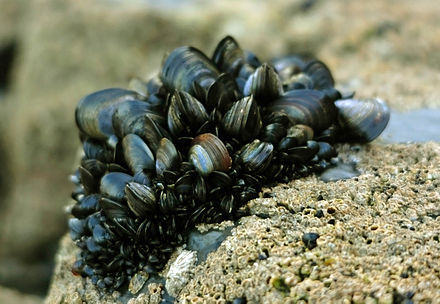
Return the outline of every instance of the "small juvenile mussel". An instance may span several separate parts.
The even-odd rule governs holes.
[[[171,52],[165,60],[158,75],[149,81],[133,80],[130,89],[113,88],[101,90],[84,97],[77,105],[75,117],[84,151],[79,168],[72,176],[75,187],[72,197],[76,202],[71,211],[72,215],[68,222],[71,238],[81,250],[72,268],[73,273],[89,278],[101,289],[111,291],[123,287],[137,271],[156,272],[162,269],[176,247],[185,243],[188,231],[199,223],[211,223],[240,217],[239,208],[257,196],[263,186],[301,177],[330,167],[330,159],[338,155],[332,144],[339,141],[368,142],[377,137],[387,125],[390,113],[386,105],[381,99],[359,100],[345,97],[335,88],[332,74],[326,65],[318,60],[306,60],[297,56],[288,56],[263,63],[251,52],[242,50],[232,37],[228,36],[219,42],[211,58],[196,48],[187,46],[180,47]]]

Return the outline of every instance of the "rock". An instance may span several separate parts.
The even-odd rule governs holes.
[[[32,304],[38,304],[43,303],[43,298],[21,293],[17,291],[1,286],[0,287],[0,303],[11,303]]]
[[[440,254],[439,237],[440,225],[437,219],[439,213],[440,159],[440,143],[428,143],[423,145],[390,145],[372,144],[362,147],[355,153],[347,143],[338,147],[341,158],[355,157],[359,160],[358,167],[363,173],[356,179],[325,183],[312,176],[263,190],[273,192],[273,197],[254,199],[247,204],[251,215],[241,218],[228,236],[217,249],[209,254],[206,260],[195,267],[187,283],[178,294],[174,294],[179,301],[208,301],[212,300],[233,301],[238,298],[245,298],[249,302],[277,303],[287,299],[332,302],[343,299],[365,302],[369,298],[378,301],[411,294],[413,302],[432,301],[440,296],[440,280],[435,272],[440,266],[438,258]],[[96,293],[96,289],[86,280],[74,277],[68,272],[77,250],[69,239],[65,237],[58,255],[54,281],[48,297],[48,303],[61,303],[54,300],[57,294],[69,295],[74,291],[80,294],[85,291],[90,294]],[[319,246],[310,251],[304,247],[302,238],[305,231],[313,231],[319,234]],[[322,218],[314,216],[317,210],[324,210]],[[267,259],[259,259],[261,252],[266,252]],[[153,294],[145,293],[137,295],[149,298]],[[261,218],[259,214],[269,215]]]
[[[56,240],[63,234],[66,228],[63,204],[72,188],[66,177],[71,173],[79,143],[74,125],[73,112],[78,100],[88,93],[107,87],[125,87],[132,75],[145,78],[158,69],[163,53],[183,44],[191,44],[210,52],[218,40],[226,34],[234,35],[244,48],[256,50],[261,58],[295,52],[314,54],[330,65],[339,88],[349,91],[355,90],[358,98],[380,97],[387,101],[392,109],[400,111],[426,107],[440,107],[438,84],[440,36],[438,22],[439,8],[430,0],[417,1],[403,0],[399,6],[380,0],[371,0],[367,6],[360,2],[342,1],[334,2],[294,0],[276,0],[269,3],[249,1],[224,1],[194,6],[178,4],[150,7],[141,1],[84,3],[76,1],[41,0],[36,2],[0,0],[0,47],[15,44],[17,52],[11,69],[9,90],[1,95],[0,128],[2,136],[0,146],[8,148],[7,153],[1,153],[3,163],[9,164],[8,173],[0,172],[0,188],[6,189],[1,193],[0,236],[0,283],[11,282],[43,293],[48,271],[32,271],[33,276],[25,282],[15,279],[35,263],[40,270],[49,267]],[[367,176],[372,183],[376,182],[378,171],[383,168],[382,154],[392,154],[385,176],[396,178],[417,178],[410,174],[416,160],[427,158],[422,153],[428,153],[436,160],[437,146],[430,144],[404,146],[392,145],[383,147],[373,144],[354,154],[366,155],[376,162],[369,167],[357,164],[363,174],[348,181],[325,184],[312,179],[290,183],[291,188],[307,181],[330,193],[340,193],[330,187],[349,184],[354,187]],[[324,215],[312,219],[318,223],[327,223],[337,230],[341,224],[339,212],[328,214],[325,197],[321,202]],[[414,184],[418,197],[409,199],[408,205],[415,204],[423,209],[418,201],[434,195],[425,191],[420,184]],[[296,297],[303,295],[317,282],[304,279]],[[399,148],[413,151],[404,153],[408,163],[397,166],[391,162],[400,156]],[[273,221],[277,208],[267,208],[259,213],[261,221],[264,210],[267,221]],[[373,203],[383,194],[377,193],[374,198],[365,189],[377,191],[367,186],[359,191]],[[377,298],[393,299],[393,290],[378,291]],[[324,280],[323,286],[344,289],[330,278]],[[70,293],[66,288],[66,300],[76,301],[80,293]],[[429,186],[436,190],[436,176],[430,173]],[[397,243],[390,245],[391,250],[398,252],[405,249]],[[158,282],[152,289],[156,298],[162,287]],[[298,275],[286,276],[287,282],[296,282]],[[287,203],[285,209],[297,210],[295,204]],[[439,212],[430,207],[430,219]],[[11,261],[19,266],[17,271],[9,267]],[[274,256],[270,254],[264,261],[271,262]],[[350,153],[346,153],[347,163],[351,163]],[[404,224],[417,230],[413,222]],[[356,300],[363,301],[363,295],[356,295]],[[352,188],[353,197],[361,200]],[[419,167],[421,177],[425,167]],[[177,6],[180,14],[174,14]],[[330,247],[338,244],[330,241]],[[146,297],[140,294],[138,301]],[[398,290],[400,295],[407,290]]]

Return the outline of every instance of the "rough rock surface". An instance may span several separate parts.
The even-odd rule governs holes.
[[[283,303],[287,301],[359,303],[400,303],[406,299],[416,302],[435,303],[440,297],[440,279],[438,273],[440,266],[440,224],[438,220],[440,216],[440,145],[435,142],[422,145],[386,145],[374,144],[354,148],[344,144],[339,147],[341,157],[347,161],[356,159],[362,174],[358,177],[349,180],[325,183],[312,176],[263,190],[262,197],[247,203],[252,216],[243,217],[217,250],[209,254],[207,260],[195,267],[193,276],[178,296],[179,300],[194,303],[216,302],[221,303],[243,297],[250,303]],[[74,260],[75,247],[66,236],[62,242],[52,287],[46,303],[69,303],[74,295],[79,300],[117,301],[117,294],[112,298],[97,298],[99,294],[87,280],[71,276],[69,269]],[[303,233],[318,232],[317,247],[308,250],[302,240]],[[151,298],[157,295],[157,290],[152,293],[143,293],[128,303],[157,303]]]
[[[327,1],[301,0],[278,0],[267,2],[244,0],[239,2],[230,0],[207,3],[195,0],[193,6],[181,2],[165,1],[164,7],[150,7],[142,1],[104,1],[94,2],[42,0],[33,1],[15,0],[0,0],[0,49],[12,43],[17,45],[9,91],[0,94],[0,154],[3,161],[0,179],[0,284],[8,283],[33,292],[44,290],[49,272],[47,264],[55,247],[54,241],[64,232],[65,224],[62,202],[67,198],[71,187],[66,178],[71,171],[79,143],[74,125],[73,112],[77,101],[86,94],[97,89],[114,86],[125,87],[131,76],[147,77],[159,67],[163,53],[183,44],[194,45],[210,53],[219,39],[227,34],[234,35],[243,47],[257,51],[260,58],[289,53],[312,53],[326,62],[332,70],[339,87],[355,91],[358,97],[379,96],[386,100],[395,111],[440,107],[438,84],[440,80],[440,7],[432,0],[413,0],[392,1],[371,0],[367,3],[347,0]],[[429,151],[438,151],[436,144],[402,146],[414,160]],[[395,148],[373,144],[373,148],[379,150],[380,157],[374,158],[379,169],[382,155]],[[25,283],[20,278],[27,272],[32,274]],[[339,187],[339,183],[323,184],[327,187]],[[313,185],[317,180],[310,178],[305,180]],[[421,199],[428,195],[422,192],[416,196]],[[323,239],[322,235],[318,240],[318,250]],[[425,234],[436,228],[429,226]],[[156,282],[154,288],[162,288]],[[53,287],[50,299],[55,291]]]

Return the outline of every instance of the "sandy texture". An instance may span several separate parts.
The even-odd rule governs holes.
[[[439,260],[440,256],[439,230],[440,202],[440,144],[431,143],[423,145],[382,145],[374,144],[361,147],[355,151],[347,145],[340,146],[341,156],[345,161],[356,159],[362,175],[350,180],[327,183],[320,181],[314,176],[263,190],[272,194],[274,198],[259,198],[247,203],[252,215],[242,218],[229,236],[216,251],[208,255],[208,259],[194,269],[194,276],[180,293],[178,300],[199,303],[232,301],[236,298],[245,297],[249,303],[317,302],[322,303],[400,303],[405,299],[420,303],[437,303],[440,296]],[[93,300],[94,287],[85,280],[73,278],[69,271],[76,250],[69,239],[64,237],[52,288],[46,303],[65,303],[65,297],[86,292],[82,299]],[[302,240],[303,234],[308,232],[318,233],[317,247],[308,250]],[[148,293],[137,297],[149,298]],[[151,303],[140,300],[134,303]]]
[[[47,285],[50,261],[58,239],[65,231],[65,217],[63,205],[72,187],[67,178],[72,171],[79,142],[74,124],[73,114],[77,101],[88,93],[107,87],[126,87],[131,76],[147,77],[158,70],[163,53],[183,44],[195,45],[210,55],[218,40],[227,34],[233,35],[243,47],[254,51],[264,60],[274,56],[292,53],[314,54],[329,65],[340,88],[356,91],[359,97],[381,96],[396,110],[408,110],[423,107],[440,107],[438,84],[440,80],[440,6],[429,0],[352,1],[348,0],[327,1],[297,0],[253,1],[249,0],[208,2],[194,0],[195,5],[173,4],[161,8],[145,5],[143,1],[98,1],[94,2],[43,0],[30,1],[0,0],[0,48],[12,42],[17,43],[17,53],[14,61],[10,89],[0,96],[0,153],[3,163],[10,166],[0,171],[1,208],[0,219],[0,283],[12,284],[23,290],[40,291]],[[408,146],[414,154],[427,152],[432,146]],[[26,283],[19,279],[30,268],[32,274]],[[389,147],[379,147],[381,155],[388,151]],[[318,244],[323,241],[322,235],[318,240]]]
[[[215,253],[211,254],[205,264],[199,266],[195,277],[182,292],[180,297],[191,301],[212,299],[232,301],[235,297],[245,297],[251,303],[282,303],[286,301],[361,303],[391,303],[399,298],[412,298],[415,302],[436,303],[440,297],[440,279],[438,275],[440,251],[439,237],[440,195],[440,144],[430,144],[423,146],[407,146],[397,145],[364,147],[358,153],[348,152],[360,160],[359,167],[365,172],[353,180],[324,183],[313,177],[299,180],[267,190],[276,196],[270,199],[260,198],[248,203],[254,216],[241,219],[240,224]],[[305,232],[318,232],[317,248],[307,250],[301,239]],[[323,211],[324,217],[316,217],[319,210]],[[262,253],[267,259],[260,260]]]

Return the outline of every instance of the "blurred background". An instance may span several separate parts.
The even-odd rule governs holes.
[[[389,0],[351,1],[347,0],[329,1],[316,0],[232,1],[150,1],[0,0],[0,303],[5,296],[20,297],[22,302],[37,303],[43,298],[47,291],[58,240],[66,231],[66,216],[64,208],[69,201],[72,188],[68,178],[78,164],[76,156],[80,145],[74,120],[74,110],[79,99],[94,91],[110,87],[127,87],[130,78],[136,76],[147,80],[158,71],[164,53],[182,45],[193,45],[211,55],[217,42],[227,34],[233,35],[243,48],[253,50],[264,62],[272,57],[291,53],[310,54],[322,59],[330,67],[339,86],[356,91],[358,97],[382,96],[394,109],[403,111],[418,108],[440,107],[438,88],[440,81],[440,7],[433,1]]]

